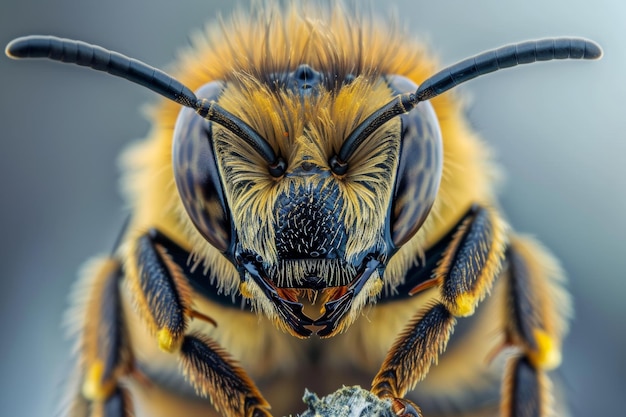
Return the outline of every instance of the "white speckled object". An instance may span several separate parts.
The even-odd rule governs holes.
[[[308,406],[308,410],[297,417],[368,417],[372,416],[387,417],[395,417],[389,401],[383,401],[368,391],[356,386],[345,387],[327,396],[320,399],[316,394],[306,390],[303,400]]]

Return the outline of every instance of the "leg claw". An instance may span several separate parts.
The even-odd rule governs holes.
[[[422,417],[421,411],[419,407],[415,404],[409,400],[402,398],[392,398],[392,409],[398,417]]]

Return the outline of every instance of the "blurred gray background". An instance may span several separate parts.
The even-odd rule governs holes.
[[[501,202],[515,228],[535,234],[559,256],[570,277],[569,286],[575,297],[576,317],[566,344],[562,371],[575,416],[622,416],[626,377],[625,289],[626,207],[626,115],[624,111],[626,60],[626,3],[616,0],[539,2],[390,0],[372,3],[378,11],[393,5],[415,34],[424,37],[445,64],[501,44],[552,35],[577,35],[592,38],[603,45],[606,57],[598,63],[548,63],[501,72],[464,85],[462,89],[470,98],[469,114],[477,130],[489,141],[508,176],[501,193]],[[110,249],[124,218],[123,203],[118,192],[117,154],[132,140],[146,135],[148,127],[138,108],[155,97],[147,90],[96,72],[49,62],[16,62],[0,56],[0,116],[3,130],[0,154],[0,234],[0,335],[0,414],[10,416],[51,416],[69,348],[60,326],[69,290],[84,259]],[[227,15],[233,6],[227,1],[112,0],[96,2],[80,0],[4,0],[0,5],[0,45],[17,36],[36,33],[75,38],[106,46],[164,68],[175,59],[177,48],[186,44],[189,33],[221,13]]]

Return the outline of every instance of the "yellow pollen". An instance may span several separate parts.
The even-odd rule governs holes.
[[[248,283],[244,281],[240,283],[239,288],[240,292],[243,297],[248,298],[248,299],[253,298],[253,295],[249,288]]]
[[[171,353],[176,349],[180,341],[176,339],[169,329],[163,328],[157,332],[158,345],[161,350],[166,352]]]
[[[114,380],[102,381],[104,370],[104,365],[102,361],[96,360],[89,368],[86,374],[82,389],[83,396],[87,399],[92,400],[103,401],[109,398],[113,392],[116,385]]]
[[[476,299],[473,295],[469,294],[460,294],[456,299],[454,303],[449,307],[451,312],[454,316],[461,317],[465,317],[470,316],[474,313],[476,305]]]
[[[534,366],[539,369],[551,370],[559,366],[561,362],[561,353],[558,347],[548,333],[541,329],[535,329],[533,333],[537,344],[537,349],[529,353],[529,357]]]

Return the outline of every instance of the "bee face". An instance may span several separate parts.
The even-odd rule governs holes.
[[[347,327],[365,304],[380,293],[386,264],[400,246],[413,236],[424,221],[435,199],[441,177],[441,140],[437,119],[429,103],[424,103],[404,116],[392,120],[368,137],[349,158],[347,171],[339,175],[332,170],[330,161],[353,129],[367,117],[398,94],[416,90],[417,85],[402,76],[381,74],[345,74],[341,77],[334,76],[331,68],[317,68],[301,63],[295,68],[254,77],[237,73],[229,81],[208,83],[198,91],[198,95],[217,102],[257,131],[286,162],[286,169],[280,177],[272,176],[256,149],[229,130],[203,120],[187,109],[181,111],[176,127],[174,145],[174,170],[183,203],[194,224],[207,241],[224,253],[238,270],[246,291],[259,293],[253,300],[275,299],[275,303],[258,303],[269,315],[277,317],[279,325],[301,336],[310,334],[304,327],[313,324],[324,325],[327,336]],[[327,312],[315,321],[301,313],[300,298],[321,299]],[[331,320],[328,316],[329,302],[342,305]]]

